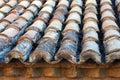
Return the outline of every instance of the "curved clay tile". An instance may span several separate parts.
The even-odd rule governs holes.
[[[17,20],[17,16],[18,18],[20,14],[22,14],[26,7],[27,8],[29,6],[30,2],[28,1],[24,1],[24,0],[20,2],[16,7],[16,8],[11,11],[8,16],[7,16],[3,19],[10,21],[8,22],[13,22],[16,18]],[[24,2],[25,5],[23,5]],[[12,16],[14,17],[11,17]]]
[[[24,25],[25,26],[27,23],[27,21],[23,18],[18,18],[18,19],[14,21],[11,25],[18,27],[20,29],[22,29]]]
[[[106,20],[102,23],[102,27],[103,31],[107,31],[109,29],[119,30],[119,28],[115,21],[111,20]]]
[[[106,54],[109,55],[107,54],[112,54],[114,52],[119,52],[120,50],[120,42],[119,38],[114,38],[107,41],[104,41],[104,45]]]
[[[28,22],[25,22],[27,21],[23,18],[20,18],[21,16],[10,25],[13,25],[9,27],[8,25],[8,28],[4,31],[1,33],[7,34],[8,37],[10,38],[10,37],[18,38],[20,34],[21,33],[23,32],[21,30],[20,32],[14,31],[17,29],[19,30],[20,29],[24,30],[26,26],[24,26],[28,24]],[[11,30],[9,29],[14,28],[15,30]],[[29,16],[29,18],[32,18],[32,16]],[[15,33],[13,35],[13,32],[17,32]],[[23,15],[25,14],[24,12]],[[13,40],[15,40],[14,38]],[[28,16],[28,15],[27,14],[27,16]],[[25,15],[25,17],[26,17],[26,16]],[[24,22],[24,20],[25,20],[25,21]],[[7,32],[7,30],[8,30],[8,31]],[[16,36],[17,34],[17,37]]]
[[[108,30],[104,33],[104,41],[106,41],[113,38],[120,38],[120,35],[119,31],[112,29]]]
[[[8,3],[0,8],[0,20],[4,18],[8,12],[9,12],[14,8],[17,3],[17,1],[15,0],[10,0]]]
[[[91,30],[91,29],[96,31],[99,32],[99,30],[97,22],[91,21],[89,21],[85,23],[83,27],[83,32],[85,33],[90,30]]]
[[[87,0],[85,4],[86,7],[90,5],[98,6],[97,5],[97,4],[96,0]]]
[[[22,0],[24,1],[21,1],[18,5],[22,6],[26,8],[27,8],[30,3],[30,2],[26,0]]]
[[[62,12],[65,16],[68,12],[68,11],[67,7],[63,6],[58,7],[55,11],[56,12]]]
[[[0,51],[2,51],[6,48],[8,47],[10,39],[7,35],[3,34],[0,34],[0,44],[1,48],[0,46]]]
[[[39,20],[36,19],[33,24],[29,27],[28,26],[27,31],[30,30],[35,30],[36,27],[38,30],[38,32],[43,32],[45,30],[46,26],[46,23],[45,25],[44,21],[37,19]]]
[[[79,57],[80,61],[77,63],[83,63],[90,59],[91,59],[97,63],[101,63],[102,62],[101,59],[101,55],[99,46],[98,42],[99,44],[99,39],[97,31],[98,33],[99,29],[98,25],[97,21],[98,23],[97,12],[98,14],[96,7],[97,7],[97,3],[96,0],[87,0],[85,4],[86,8],[85,9],[84,16],[83,21],[84,19],[83,23],[84,21],[83,30],[83,39],[81,43],[82,45],[82,50]]]
[[[16,4],[17,6],[18,0],[10,0],[7,4],[11,6],[12,7],[14,7]]]
[[[51,6],[46,6],[42,8],[41,11],[42,12],[46,12],[50,14],[53,12],[53,7]]]
[[[69,14],[72,13],[76,12],[80,14],[78,15],[82,15],[82,8],[78,6],[74,6],[74,8],[73,6],[69,12]]]
[[[64,41],[68,40],[69,41],[76,42],[74,43],[78,44],[78,39],[79,41],[78,37],[78,33],[70,31],[66,31],[68,32],[64,32],[62,35],[64,36],[61,42],[61,45]]]
[[[86,13],[83,20],[84,23],[89,21],[93,21],[98,22],[98,19],[96,14],[92,12],[88,12],[90,13]]]
[[[92,5],[88,6],[85,8],[84,14],[86,14],[90,12],[92,12],[96,14],[98,14],[96,7]]]
[[[45,40],[43,39],[48,39],[54,43],[57,43],[59,39],[59,35],[61,35],[57,32],[52,30],[48,30],[50,31],[46,32],[42,39]]]
[[[107,63],[111,63],[116,60],[120,59],[120,40],[118,39],[113,39],[105,43],[105,46],[106,44],[105,49],[107,54],[105,58],[106,62]]]
[[[16,26],[11,24],[5,28],[5,30],[11,28],[13,28],[19,31],[19,28]],[[4,32],[4,31],[3,30],[3,32]]]
[[[33,4],[37,6],[38,8],[42,7],[42,1],[38,0],[34,0],[31,4]]]
[[[72,63],[76,63],[77,58],[76,60],[77,48],[77,44],[74,42],[67,40],[65,40],[61,45],[58,51],[55,56],[55,60],[58,61],[62,61],[60,60],[65,59],[71,62]]]
[[[42,20],[46,23],[47,23],[50,18],[50,13],[51,15],[55,6],[54,7],[47,5],[48,6],[44,6],[38,14],[38,18]],[[47,9],[51,9],[49,10],[47,12]],[[47,0],[46,4],[48,2]],[[51,11],[52,11],[52,12],[51,13]]]
[[[53,19],[57,19],[61,21],[62,22],[64,22],[65,18],[65,16],[62,12],[58,11],[56,11],[53,16]]]
[[[47,0],[47,1],[43,6],[43,7],[46,6],[50,6],[54,7],[56,3],[56,1],[54,0]]]
[[[15,14],[20,15],[24,12],[25,8],[21,6],[17,5],[19,6],[16,6],[16,8],[12,10],[9,14],[13,13],[17,13]],[[8,14],[8,16],[9,16],[9,15]]]
[[[37,8],[36,6],[32,5],[28,8],[26,9],[29,10],[33,13],[35,14],[33,15],[37,14],[38,9]]]
[[[0,0],[0,7],[2,7],[5,3],[5,1],[4,0]]]
[[[51,41],[52,40],[46,39],[44,39],[41,41],[40,42],[36,49],[33,51],[29,57],[29,62],[35,63],[36,62],[42,59],[43,59],[47,62],[51,62],[51,60],[52,60],[56,50],[56,44]]]
[[[20,38],[18,37],[17,38],[19,38],[18,41],[17,45],[13,48],[13,50],[12,50],[6,55],[5,62],[8,63],[11,59],[16,58],[16,59],[19,59],[21,62],[23,62],[28,59],[28,57],[32,49],[33,46],[32,46],[32,42],[36,42],[41,37],[41,34],[38,32],[34,30],[29,30],[22,36]],[[18,18],[12,24],[8,26],[9,29],[9,26],[11,26],[11,27],[18,27],[18,29],[21,31],[19,32],[18,36],[20,35],[21,32],[23,34],[24,30],[28,26],[29,23],[26,20],[25,18],[27,17],[28,21],[30,21],[31,18],[33,17],[28,15],[26,16],[26,12],[24,12],[22,16],[24,15],[24,17],[21,17],[21,16]],[[42,24],[37,27],[41,26]],[[38,5],[38,7],[40,6]],[[34,16],[36,16],[35,14]],[[29,16],[28,18],[27,16]],[[22,49],[24,49],[23,51]],[[37,1],[40,2],[40,1]],[[37,3],[34,3],[37,4]],[[34,1],[33,1],[34,2]],[[35,2],[36,2],[36,1]],[[39,3],[38,3],[39,4]],[[33,5],[33,4],[32,4]],[[29,10],[28,11],[29,11]],[[30,11],[31,12],[31,11]],[[34,24],[35,25],[35,24]]]
[[[110,20],[108,19],[116,20],[116,19],[113,13],[112,12],[107,10],[108,11],[104,11],[102,14],[101,19],[103,22],[107,19]]]
[[[53,56],[54,56],[57,49],[57,44],[55,43],[58,43],[58,40],[60,36],[60,33],[58,32],[54,29],[49,29],[45,34],[41,40],[39,41],[39,45],[37,47],[30,56],[29,58],[29,62],[36,62],[43,58],[46,62],[50,63],[51,61],[52,59],[53,61]],[[59,11],[55,12],[55,13],[50,21],[50,23],[54,20],[58,19],[59,21],[61,17],[60,15],[63,15],[61,16],[65,17],[64,13],[60,12],[62,11]],[[57,14],[58,12],[58,16]]]
[[[91,30],[87,31],[87,32],[83,34],[83,38],[82,43],[84,43],[88,41],[92,41],[99,42],[98,33],[97,32],[93,30]]]
[[[82,63],[88,60],[89,59],[91,59],[98,63],[101,63],[101,55],[99,49],[99,45],[94,41],[88,41],[84,43],[83,42],[82,48],[82,52],[80,54],[80,62]],[[94,46],[93,47],[93,45],[94,45]]]
[[[102,5],[100,11],[101,11],[101,15],[104,11],[111,11],[114,15],[114,12],[111,5],[107,4],[103,4],[105,5]]]
[[[3,6],[5,7],[0,8],[0,11],[4,13],[8,13],[11,9],[11,7],[7,5]]]
[[[80,31],[79,25],[75,22],[73,21],[71,21],[67,23],[63,31],[63,33],[69,31],[75,32],[79,33]]]
[[[15,13],[12,13],[10,14],[3,19],[7,20],[9,22],[13,22],[19,15]]]
[[[27,10],[23,13],[25,14],[23,14],[19,17],[22,17],[26,19],[27,21],[32,19],[34,16],[32,12],[28,10]]]
[[[70,13],[66,21],[67,24],[69,21],[75,21],[79,24],[81,24],[81,16],[76,12],[72,13]]]
[[[4,30],[7,25],[9,25],[9,22],[5,20],[4,19],[1,23],[0,21],[0,32]]]
[[[60,20],[56,19],[52,19],[52,21],[50,21],[50,23],[46,30],[45,29],[45,33],[49,31],[49,29],[55,29],[57,31],[61,31],[62,29],[62,24]]]
[[[5,57],[5,63],[11,62],[9,61],[13,58],[19,59],[22,63],[23,62],[27,60],[29,58],[25,56],[29,55],[29,53],[32,48],[32,43],[28,40],[22,40],[24,41],[20,41],[17,45],[17,46],[12,49],[9,53],[9,55],[8,53]]]
[[[119,51],[116,52],[114,52],[108,55],[106,55],[105,59],[106,63],[111,63],[115,61],[115,60],[119,60],[120,59],[119,55],[120,56],[119,52],[120,53]]]
[[[60,0],[60,1],[57,6],[57,7],[64,6],[69,7],[69,3],[71,3],[67,0]]]
[[[41,12],[38,14],[38,18],[42,20],[46,23],[47,23],[50,17],[50,14],[45,12]]]
[[[64,30],[63,31],[63,38],[61,42],[60,48],[59,49],[55,55],[55,61],[59,62],[60,61],[63,59],[65,59],[73,63],[76,63],[77,50],[78,46],[77,47],[78,43],[78,40],[79,26],[78,24],[82,23],[81,22],[80,16],[81,17],[77,12],[73,12],[69,14],[67,19],[66,22],[67,23]],[[76,33],[77,31],[78,33]]]
[[[83,1],[81,0],[73,0],[70,7],[73,8],[74,6],[78,6],[82,7],[83,5]]]
[[[27,39],[34,43],[38,41],[38,38],[39,40],[41,36],[40,36],[39,32],[38,32],[34,30],[30,30],[26,32],[23,36],[18,39],[18,42],[23,40],[26,39]]]
[[[1,33],[6,35],[10,38],[14,38],[19,32],[19,31],[13,28],[9,28],[7,29]],[[13,34],[13,32],[14,32],[14,33]]]
[[[112,5],[112,4],[111,0],[101,0],[100,5],[108,4]]]

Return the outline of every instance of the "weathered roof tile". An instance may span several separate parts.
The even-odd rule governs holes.
[[[21,1],[14,0],[4,1],[0,0],[2,1],[0,5],[0,20],[1,18],[0,25],[0,50],[1,58],[3,57],[2,61],[6,62],[6,63],[10,62],[13,58],[20,60],[23,63],[32,63],[39,62],[39,60],[43,59],[47,62],[53,64],[53,63],[57,63],[64,59],[65,59],[75,64],[80,64],[84,62],[86,62],[90,59],[91,59],[97,63],[103,63],[105,59],[106,63],[108,63],[112,62],[117,59],[120,59],[119,57],[119,53],[120,45],[119,47],[120,40],[119,25],[116,23],[119,23],[119,0],[116,0],[116,5],[115,7],[113,1],[109,0],[100,0],[102,1],[94,0],[40,0],[19,0]],[[105,47],[102,50],[101,47]]]
[[[70,13],[66,21],[67,24],[69,21],[75,21],[79,24],[81,24],[81,16],[76,12],[72,13]]]
[[[80,55],[80,62],[82,62],[82,63],[88,60],[88,59],[92,59],[98,63],[101,63],[101,54],[99,49],[99,45],[94,41],[86,41],[88,42],[84,42],[82,46],[82,51]],[[93,45],[94,45],[94,46],[93,47]]]

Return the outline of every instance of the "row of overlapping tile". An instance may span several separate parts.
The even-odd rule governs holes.
[[[1,56],[5,55],[6,51],[7,53],[15,43],[18,38],[24,33],[25,29],[25,27],[26,29],[31,22],[32,22],[33,18],[37,15],[38,11],[42,6],[42,2],[37,0],[36,0],[32,2],[26,0],[22,0],[24,1],[21,1],[15,9],[10,12],[10,15],[6,16],[2,21],[1,19],[2,24],[1,22],[1,27],[3,27],[1,30],[1,35],[0,33],[1,37],[1,51],[0,49],[1,53]],[[14,14],[11,16],[11,15],[13,12]],[[5,22],[9,22],[10,23],[5,23]],[[32,3],[31,4],[31,5],[28,4]],[[23,8],[28,8],[26,9]],[[14,0],[10,0],[12,1]]]
[[[29,6],[30,2],[28,1],[21,1],[16,7],[16,8],[12,10],[9,14],[10,15],[8,15],[1,20],[0,24],[1,28],[0,26],[0,32],[2,32],[6,27],[7,26],[13,22],[13,21],[19,17],[19,15],[21,15],[25,9]]]
[[[18,1],[16,0],[10,0],[10,1],[1,7],[0,12],[0,20],[4,18],[8,12],[10,12],[18,3]]]
[[[65,59],[73,63],[81,63],[85,62],[90,59],[91,59],[98,63],[102,63],[101,57],[103,57],[100,48],[101,43],[100,45],[101,40],[98,33],[103,33],[103,42],[105,50],[105,58],[107,63],[112,62],[117,59],[120,59],[119,57],[120,43],[119,36],[120,36],[119,32],[119,28],[117,24],[117,19],[116,19],[114,10],[112,7],[113,5],[111,0],[101,0],[100,2],[100,6],[99,4],[96,0],[85,0],[87,1],[79,0],[30,0],[21,0],[20,2],[16,0],[9,0],[6,4],[4,0],[2,4],[1,3],[0,14],[1,12],[0,20],[1,18],[0,27],[0,56],[1,62],[5,62],[7,63],[13,59],[13,58],[18,59],[22,62],[29,62],[34,63],[39,61],[42,59],[49,63],[57,63],[61,61],[63,59]],[[118,8],[118,13],[119,11],[119,6],[120,0],[116,0],[116,5]],[[101,15],[101,19],[98,18],[98,14]],[[103,23],[101,24],[103,25],[99,26],[99,22]],[[100,7],[100,11],[98,10],[99,6]],[[81,32],[83,34],[83,38],[81,34]],[[80,49],[81,47],[81,51],[77,51]],[[84,7],[84,11],[83,13],[83,9]],[[81,39],[80,37],[82,37],[82,41]]]
[[[83,32],[82,47],[82,51],[80,55],[80,60],[81,62],[85,62],[87,60],[91,58],[95,61],[99,63],[101,63],[101,54],[99,48],[99,44],[98,44],[99,42],[98,33],[96,33],[100,31],[98,25],[98,19],[97,15],[98,13],[97,8],[98,6],[95,0],[88,0],[85,5],[85,10],[84,17],[83,22],[84,20],[84,24],[82,32]]]
[[[111,9],[112,4],[109,0],[109,2],[105,4],[101,6],[107,5],[106,4],[108,4],[109,8],[108,10],[107,8],[105,12],[101,14],[103,17],[106,17],[104,18],[103,19],[102,24],[102,28],[104,32],[104,44],[106,56],[106,62],[112,62],[117,59],[120,59],[120,55],[119,57],[120,53],[119,52],[120,48],[120,45],[119,47],[120,43],[120,39],[118,38],[120,38],[119,27],[116,22],[118,22],[115,20],[117,20],[114,15],[115,15],[115,14],[112,9],[112,7]],[[120,2],[120,0],[116,0],[116,5],[118,9],[118,15],[119,13],[119,6],[118,6]],[[103,15],[107,14],[106,15],[106,16]]]
[[[34,20],[33,24],[26,29],[26,33],[18,39],[18,43],[14,49],[10,52],[10,55],[9,53],[7,57],[9,61],[11,58],[15,58],[15,56],[19,56],[16,58],[18,58],[23,61],[24,61],[29,57],[29,53],[30,54],[33,47],[33,44],[36,43],[37,43],[37,42],[41,37],[42,35],[40,34],[43,34],[44,29],[45,31],[46,25],[48,22],[50,18],[50,16],[51,16],[56,4],[56,1],[50,0],[48,0],[43,6],[43,7],[38,14],[38,17]],[[21,53],[16,53],[19,52]],[[24,47],[23,46],[24,44]],[[21,46],[23,47],[20,47]],[[24,49],[24,52],[23,50]]]
[[[6,4],[7,1],[8,3],[8,0],[0,0],[0,7],[1,7]]]

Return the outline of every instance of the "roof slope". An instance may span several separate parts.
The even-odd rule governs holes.
[[[102,63],[110,63],[117,59],[120,59],[120,46],[119,19],[119,8],[120,0],[115,0],[117,1],[111,0],[85,0],[87,1],[81,0],[19,0],[21,1],[15,0],[11,0],[7,1],[7,0],[3,1],[1,0],[0,9],[0,62],[4,63],[8,63],[9,62],[13,59],[19,59],[21,62],[26,63],[33,63],[38,62],[42,59],[43,59],[47,62],[52,64],[57,63],[64,59],[65,59],[75,64],[80,64],[85,62],[91,59],[97,63],[101,64]]]

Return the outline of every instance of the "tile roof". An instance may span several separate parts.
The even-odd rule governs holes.
[[[47,62],[52,64],[57,63],[64,59],[65,59],[75,64],[80,64],[86,62],[90,59],[94,61],[99,64],[104,63],[110,63],[117,59],[120,59],[120,41],[119,24],[120,0],[115,0],[117,1],[111,0],[0,0],[0,62],[3,63],[9,63],[13,58],[18,59],[23,63],[33,63],[38,62],[42,59],[43,59]]]

